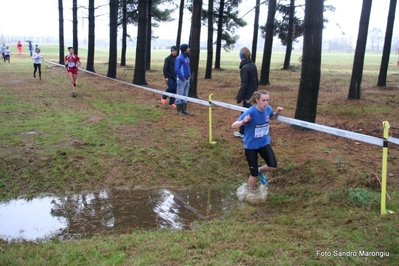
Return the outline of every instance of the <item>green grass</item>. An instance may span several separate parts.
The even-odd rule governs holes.
[[[215,219],[194,223],[191,230],[176,231],[132,229],[132,233],[109,235],[102,235],[70,241],[52,240],[40,243],[28,242],[0,243],[0,265],[395,265],[399,264],[398,226],[396,214],[380,217],[380,187],[376,178],[381,172],[381,148],[310,131],[298,131],[277,121],[272,126],[272,144],[279,162],[279,169],[270,175],[271,181],[267,203],[259,206],[237,203],[229,213]],[[45,69],[43,82],[39,83],[31,77],[31,63],[28,58],[14,56],[9,67],[1,66],[7,79],[0,82],[0,199],[4,201],[21,196],[29,198],[48,193],[61,193],[117,186],[169,186],[180,187],[210,185],[232,191],[246,180],[248,173],[241,142],[233,138],[229,127],[239,114],[219,107],[214,107],[214,145],[208,145],[207,108],[190,104],[194,117],[177,117],[176,111],[159,104],[157,95],[87,74],[79,73],[78,98],[68,97],[69,89],[66,76],[59,68]],[[350,53],[327,53],[323,54],[322,79],[317,119],[322,123],[350,130],[362,129],[365,134],[381,136],[381,121],[386,119],[395,125],[398,111],[397,85],[392,89],[382,90],[374,89],[380,58],[377,54],[366,54],[362,101],[346,101],[353,57]],[[290,72],[280,70],[285,52],[277,51],[272,55],[271,86],[260,87],[270,91],[273,106],[282,105],[286,116],[293,117],[299,81],[299,53],[294,50],[292,63],[297,66]],[[206,53],[201,51],[199,95],[204,99],[214,92],[214,99],[232,103],[239,84],[238,56],[236,52],[222,54],[222,71],[214,71],[212,81],[202,80]],[[398,148],[390,144],[388,194],[387,209],[398,212],[399,205],[396,179]],[[152,70],[146,75],[150,87],[165,90],[161,73],[163,58],[168,54],[168,50],[153,50]],[[389,257],[334,256],[334,252],[389,251]],[[118,77],[131,83],[135,53],[128,51],[128,68],[118,68]],[[95,70],[101,74],[106,74],[107,50],[98,49],[96,53]],[[46,59],[58,61],[57,47],[43,47],[42,52]],[[388,80],[393,84],[397,84],[396,66],[390,65]],[[85,63],[85,49],[80,49],[80,55]],[[332,256],[322,256],[317,252],[330,252]]]

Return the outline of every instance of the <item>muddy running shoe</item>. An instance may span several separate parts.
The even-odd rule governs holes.
[[[262,184],[266,185],[268,181],[267,180],[264,174],[260,172],[258,174],[259,179]]]
[[[166,105],[166,99],[163,99],[161,96],[161,103],[164,105]]]
[[[72,94],[72,97],[76,97],[76,93],[74,91]]]

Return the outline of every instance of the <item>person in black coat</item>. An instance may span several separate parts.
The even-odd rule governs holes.
[[[177,53],[178,51],[176,46],[172,46],[170,55],[166,57],[164,62],[163,73],[167,86],[166,92],[176,94],[177,84],[176,76],[174,68],[175,68],[175,64]],[[170,97],[169,104],[169,106],[176,108],[175,99],[174,97]],[[168,96],[164,95],[162,95],[161,99],[161,103],[165,105],[166,105],[167,101],[166,100]]]
[[[243,47],[239,52],[239,56],[241,60],[240,67],[239,65],[240,71],[241,85],[236,97],[237,103],[242,103],[243,107],[249,108],[252,105],[248,101],[252,96],[254,92],[258,90],[258,82],[259,84],[257,68],[255,64],[251,58],[250,51],[247,47]],[[238,132],[234,132],[234,135],[237,137],[243,138],[244,134],[244,126],[241,126]]]

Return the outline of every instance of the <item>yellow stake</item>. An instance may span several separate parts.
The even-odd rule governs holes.
[[[212,98],[213,94],[212,92],[209,96],[209,143],[212,144],[216,144],[216,142],[214,141],[212,141]]]
[[[388,149],[388,141],[390,125],[388,121],[384,121],[383,124],[384,129],[383,136],[384,139],[383,144],[383,149],[382,166],[381,197],[381,215],[385,215],[389,213],[393,213],[392,211],[386,210],[386,191],[387,173],[387,169]]]

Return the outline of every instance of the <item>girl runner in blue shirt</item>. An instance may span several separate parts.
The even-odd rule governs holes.
[[[277,118],[278,114],[284,109],[281,107],[276,107],[276,113],[274,113],[272,107],[268,105],[269,103],[269,95],[265,90],[255,91],[249,102],[253,105],[245,111],[231,126],[233,128],[238,128],[243,125],[245,126],[244,139],[243,137],[246,158],[250,169],[250,175],[248,181],[248,185],[251,191],[255,190],[255,186],[258,179],[258,174],[263,184],[267,182],[263,173],[267,171],[273,171],[277,169],[277,162],[273,151],[270,145],[269,123],[272,118]],[[260,167],[258,165],[258,153],[264,159],[266,164]]]

